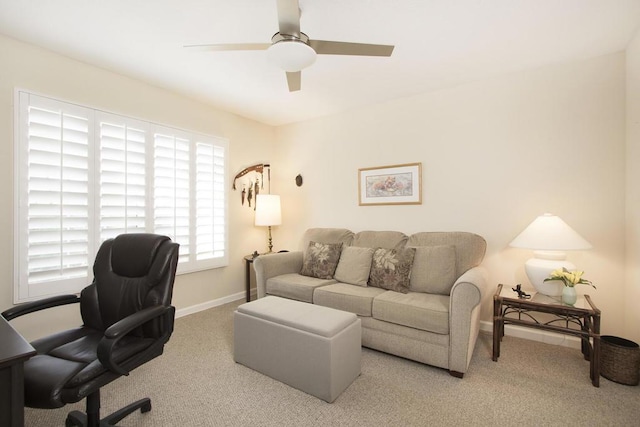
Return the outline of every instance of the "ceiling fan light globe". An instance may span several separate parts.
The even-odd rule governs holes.
[[[271,45],[267,51],[267,56],[269,61],[276,66],[288,72],[297,72],[311,65],[315,62],[317,56],[315,50],[301,40],[282,40]]]

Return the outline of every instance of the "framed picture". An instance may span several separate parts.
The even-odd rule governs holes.
[[[421,173],[421,163],[412,163],[396,165],[359,169],[359,205],[385,205],[396,204],[401,205],[418,204],[422,204]]]

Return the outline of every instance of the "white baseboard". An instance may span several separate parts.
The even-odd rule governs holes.
[[[239,300],[244,300],[246,296],[245,291],[214,300],[209,301],[191,306],[179,309],[176,312],[176,318],[182,317],[215,307]]]
[[[558,345],[577,349],[581,349],[581,340],[576,337],[540,330],[523,327],[515,325],[505,325],[505,336],[511,336],[554,345]],[[492,322],[486,321],[481,321],[480,330],[492,334],[493,332],[493,326]]]

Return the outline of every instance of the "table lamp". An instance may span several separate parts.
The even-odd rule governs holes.
[[[271,226],[280,225],[281,223],[281,208],[280,197],[279,195],[259,194],[256,199],[255,222],[256,226],[268,226],[268,253],[272,253],[273,244],[272,243]]]
[[[576,266],[566,260],[566,250],[582,250],[592,248],[591,244],[583,238],[559,217],[546,212],[537,218],[510,243],[511,247],[534,250],[534,257],[525,262],[525,270],[528,278],[537,291],[548,296],[561,296],[564,285],[562,281],[544,281],[552,271],[559,269],[575,270]]]

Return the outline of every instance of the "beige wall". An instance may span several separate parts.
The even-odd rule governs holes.
[[[0,262],[0,309],[12,306],[13,292],[12,256],[13,250],[13,163],[13,96],[16,87],[105,110],[175,127],[228,138],[230,142],[230,180],[241,169],[254,163],[269,162],[275,135],[273,128],[213,108],[162,89],[25,44],[0,36],[0,56],[2,64],[0,68],[0,184],[0,197],[7,202],[0,205],[0,244],[2,255]],[[253,212],[245,207],[241,209],[239,192],[232,192],[229,206],[230,218],[230,267],[178,276],[176,282],[173,301],[178,310],[243,292],[244,280],[243,256],[256,250],[266,250],[264,231],[253,226]],[[33,315],[14,321],[18,328],[30,339],[56,329],[63,324],[77,325],[77,307],[56,309],[60,314]]]
[[[627,96],[627,154],[626,158],[627,184],[626,234],[627,238],[627,275],[625,301],[626,301],[625,319],[627,327],[627,338],[640,343],[640,311],[638,307],[640,299],[640,165],[640,30],[628,47],[626,56]]]
[[[596,291],[582,286],[579,291],[590,293],[603,313],[603,332],[625,334],[624,302],[625,134],[625,54],[617,53],[585,61],[553,66],[512,74],[436,92],[393,101],[307,122],[279,127],[275,158],[282,166],[275,172],[283,205],[283,226],[274,233],[278,247],[298,248],[301,233],[310,226],[346,227],[355,230],[398,230],[408,233],[426,230],[459,230],[475,232],[485,237],[489,244],[485,264],[489,268],[491,289],[498,283],[527,283],[522,264],[532,255],[529,251],[509,248],[508,243],[537,216],[547,211],[557,214],[593,244],[593,250],[569,254],[569,258],[599,287]],[[419,206],[357,206],[358,168],[405,163],[421,162],[423,166],[423,204]],[[298,172],[304,176],[304,185],[298,189],[293,182]],[[482,319],[490,321],[490,302],[486,300]]]
[[[275,129],[232,115],[167,91],[0,36],[0,142],[1,198],[13,201],[13,90],[17,87],[135,117],[229,138],[231,159],[230,180],[242,167],[261,162],[272,163],[272,191],[283,196],[283,226],[273,228],[275,250],[298,248],[301,232],[312,226],[399,230],[408,233],[425,230],[466,230],[483,235],[489,243],[485,265],[489,268],[491,284],[526,282],[522,265],[531,252],[508,248],[509,242],[536,216],[548,210],[559,215],[595,246],[593,250],[568,255],[599,288],[589,291],[603,312],[603,333],[625,335],[640,342],[637,302],[640,295],[638,264],[639,231],[638,174],[633,170],[640,148],[638,121],[640,106],[640,42],[637,36],[626,55],[622,53],[503,76]],[[252,226],[253,212],[240,205],[240,193],[232,191],[230,202],[231,265],[224,268],[177,277],[174,304],[183,309],[243,292],[243,254],[266,250],[264,230]],[[403,163],[423,162],[423,205],[415,206],[359,207],[357,201],[357,168]],[[0,205],[0,241],[5,255],[0,261],[0,307],[10,307],[12,300],[13,204]],[[78,320],[74,310],[61,307],[56,315],[36,316],[14,322],[28,338],[42,335],[64,324],[75,325]],[[625,230],[629,252],[626,291],[635,297],[625,297]],[[296,188],[294,179],[297,174],[303,175],[305,185]],[[490,320],[489,300],[485,301],[484,320]],[[625,110],[628,136],[625,141]]]

